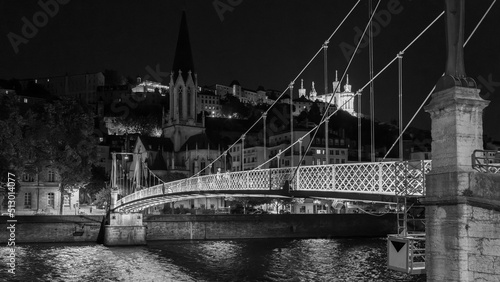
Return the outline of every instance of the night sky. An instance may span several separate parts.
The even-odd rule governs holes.
[[[167,73],[171,71],[182,10],[186,10],[195,65],[199,85],[228,84],[237,79],[243,87],[254,90],[261,85],[265,88],[283,91],[321,46],[356,2],[343,0],[260,0],[136,1],[68,0],[44,20],[43,14],[47,15],[37,1],[4,1],[0,1],[0,79],[33,78],[101,71],[105,69],[114,69],[126,76],[148,75],[148,68]],[[486,134],[500,141],[500,38],[497,31],[500,26],[500,4],[496,3],[465,49],[465,66],[467,74],[481,86],[483,97],[491,101],[490,106],[486,108],[484,122]],[[444,71],[445,51],[444,17],[443,17],[404,53],[403,105],[405,125]],[[404,0],[396,1],[382,0],[379,10],[387,13],[389,2],[399,2],[396,13],[378,20],[380,28],[374,39],[374,68],[375,74],[425,28],[444,8],[444,2],[435,0],[417,1]],[[328,50],[329,90],[336,70],[341,74],[348,64],[341,46],[354,46],[356,29],[363,30],[368,20],[368,1],[363,0],[330,42]],[[398,117],[398,94],[397,63],[393,63],[375,82],[375,119],[387,122]],[[368,48],[364,47],[354,60],[348,73],[354,91],[368,83]],[[295,82],[295,96],[302,77],[308,92],[314,79],[318,93],[324,93],[322,53]],[[466,1],[466,38],[492,2],[486,1]],[[9,33],[23,37],[23,16],[31,23],[35,14],[40,27],[35,31],[30,30],[24,42],[19,44],[17,52],[9,40]],[[413,125],[420,128],[430,128],[430,116],[422,111]],[[363,98],[363,114],[369,114],[369,91],[366,87]],[[231,9],[222,12],[224,4]],[[213,6],[218,3],[219,11]]]

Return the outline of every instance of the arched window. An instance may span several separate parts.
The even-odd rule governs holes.
[[[180,119],[183,115],[183,106],[182,108],[183,102],[183,87],[181,86],[179,86],[178,91],[178,109],[179,117]]]
[[[194,95],[190,92],[192,92],[192,88],[191,87],[187,87],[187,116],[190,117],[191,117],[192,113],[191,111],[192,95]]]

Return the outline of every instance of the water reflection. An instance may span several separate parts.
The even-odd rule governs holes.
[[[7,281],[385,281],[425,281],[425,276],[412,276],[386,269],[386,250],[385,239],[329,239],[283,240],[267,240],[151,242],[147,247],[116,247],[110,248],[99,245],[73,245],[51,244],[25,245],[17,247],[16,260],[16,276],[11,276],[7,271],[7,247],[0,248],[0,254],[3,262],[0,266],[0,281]]]

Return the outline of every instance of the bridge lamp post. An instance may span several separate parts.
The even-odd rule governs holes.
[[[280,166],[280,161],[281,153],[282,153],[281,149],[280,149],[277,155],[278,164],[277,167],[279,170]]]
[[[293,167],[294,148],[293,143],[294,143],[293,130],[293,87],[294,83],[293,80],[290,84],[289,89],[290,87],[290,132],[291,156],[290,154],[291,158],[290,167]]]
[[[302,159],[302,146],[303,138],[300,138],[299,141],[299,164],[300,166],[300,162]]]
[[[328,130],[329,124],[329,119],[328,117],[325,121],[325,154],[326,160],[325,164],[329,164],[329,138],[328,134],[329,128]]]
[[[313,212],[316,211],[315,213],[318,213],[318,207],[321,203],[321,201],[316,199],[316,200],[313,201],[314,205]]]
[[[227,172],[227,166],[226,162],[227,160],[226,155],[227,157],[227,152],[226,150],[223,154],[223,161],[224,167],[224,171]]]
[[[262,116],[263,118],[263,126],[264,130],[263,135],[263,145],[264,151],[263,149],[264,162],[267,161],[267,151],[266,144],[267,140],[266,131],[266,124],[267,112],[264,112]]]
[[[244,171],[244,145],[245,137],[246,137],[244,133],[241,138],[242,139],[242,143],[241,158],[241,171]]]

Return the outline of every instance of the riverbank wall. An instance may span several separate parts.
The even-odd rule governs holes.
[[[359,214],[270,214],[268,215],[149,215],[144,218],[143,223],[146,228],[146,241],[167,240],[212,240],[266,238],[322,238],[345,237],[382,237],[396,233],[396,214],[379,215]],[[87,215],[65,216],[49,215],[45,216],[15,216],[16,223],[6,221],[11,219],[4,216],[0,217],[0,242],[7,242],[14,235],[16,243],[45,243],[102,242],[104,234],[103,222],[104,216],[91,216]],[[12,223],[15,227],[15,232],[8,228]]]
[[[162,240],[204,240],[270,238],[321,238],[344,237],[382,237],[396,233],[397,225],[396,213],[381,215],[357,214],[312,214],[248,215],[155,215],[145,217],[144,223],[147,227],[146,234],[147,241]]]
[[[70,215],[66,216],[52,215],[40,215],[38,216],[18,216],[11,218],[4,216],[0,217],[0,242],[8,242],[9,238],[14,238],[15,243],[48,243],[93,242],[97,242],[101,229],[104,216],[84,215]]]

